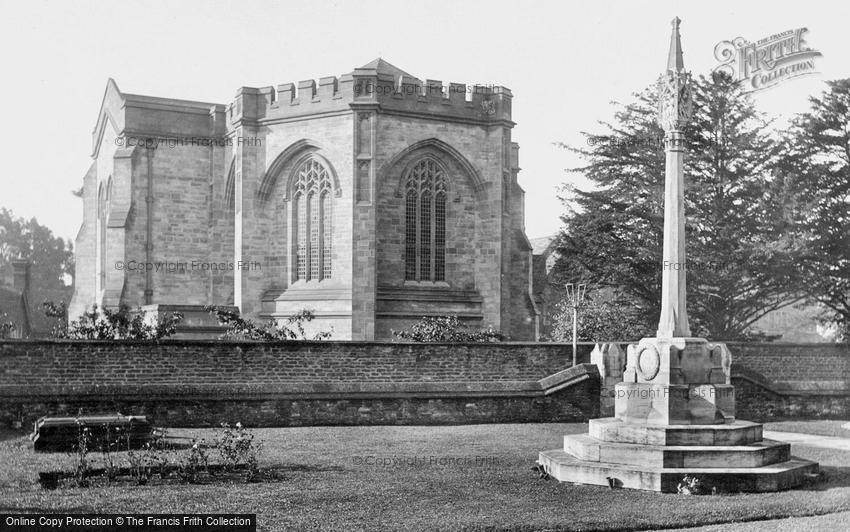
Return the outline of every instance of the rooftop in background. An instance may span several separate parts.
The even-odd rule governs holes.
[[[551,248],[557,243],[558,233],[555,234],[529,239],[532,247],[532,251],[534,255],[541,255],[548,252],[551,252]]]

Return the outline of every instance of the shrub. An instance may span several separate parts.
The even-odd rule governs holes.
[[[271,341],[294,340],[322,340],[331,337],[331,331],[321,331],[315,334],[312,338],[308,338],[303,326],[304,323],[312,321],[315,317],[310,310],[303,310],[297,314],[288,318],[285,323],[279,323],[272,319],[268,320],[265,324],[259,325],[249,319],[242,318],[236,310],[215,306],[208,306],[204,309],[216,316],[219,324],[227,326],[227,330],[221,339],[241,339]]]
[[[131,475],[139,485],[145,485],[150,480],[154,473],[158,471],[160,477],[164,477],[166,473],[166,467],[169,463],[168,453],[163,442],[164,430],[160,437],[152,441],[146,442],[144,446],[141,450],[135,450],[131,448],[130,437],[130,433],[126,434],[127,460]]]
[[[406,331],[392,331],[393,335],[398,338],[415,342],[497,342],[503,340],[503,335],[491,328],[484,330],[474,329],[459,320],[457,316],[442,316],[440,317],[424,317],[413,325]]]
[[[258,470],[259,458],[262,448],[262,442],[255,443],[253,434],[242,426],[238,421],[233,427],[226,423],[220,424],[223,430],[215,443],[224,466],[227,471],[233,471],[240,465],[244,465],[247,471],[247,480],[252,480],[257,476]]]
[[[193,483],[197,482],[198,474],[207,468],[209,463],[209,459],[206,451],[204,450],[205,446],[205,440],[192,440],[192,444],[186,453],[180,455],[177,466],[177,471],[179,478],[185,482]]]
[[[700,479],[694,476],[686,475],[682,479],[677,486],[677,491],[679,494],[690,495],[699,495],[705,493],[706,491],[704,486]]]
[[[54,328],[53,337],[76,339],[117,339],[140,340],[156,340],[168,337],[175,333],[177,325],[183,320],[183,316],[176,312],[157,317],[155,322],[145,318],[140,309],[136,312],[131,314],[129,307],[123,305],[116,311],[94,305],[81,316],[63,328]],[[47,315],[59,311],[59,307],[50,302],[45,302],[42,307]]]
[[[55,323],[51,330],[51,336],[56,337],[66,337],[67,331],[67,305],[63,300],[58,303],[48,300],[42,301],[42,310],[46,317],[53,319]]]
[[[4,312],[0,314],[0,339],[8,338],[16,328],[15,324],[9,319],[7,314]]]

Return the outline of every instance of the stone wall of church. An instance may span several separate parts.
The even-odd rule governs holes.
[[[508,89],[476,87],[468,93],[464,86],[427,80],[426,87],[413,78],[390,75],[398,70],[379,61],[345,76],[324,78],[261,88],[242,87],[229,106],[125,94],[110,79],[96,130],[98,152],[84,191],[86,217],[78,241],[79,276],[72,315],[102,296],[106,306],[236,304],[247,319],[283,319],[307,309],[317,316],[309,331],[332,330],[336,339],[385,339],[425,315],[455,314],[480,326],[492,326],[513,339],[534,339],[533,312],[527,297],[529,270],[522,226],[522,196],[517,186],[510,134],[511,93]],[[426,153],[442,162],[448,175],[445,282],[412,283],[404,281],[404,199],[401,177],[408,164]],[[314,154],[334,173],[332,277],[319,281],[295,280],[290,180],[304,156]],[[96,189],[111,178],[114,186],[107,228],[105,290],[97,290],[99,256]]]
[[[121,94],[114,82],[109,80],[93,140],[94,162],[84,181],[84,218],[77,244],[78,275],[69,317],[73,319],[94,303],[113,308],[123,305],[135,308],[150,302],[165,305],[226,304],[232,302],[233,272],[228,266],[233,260],[232,214],[228,216],[223,200],[227,177],[225,165],[227,146],[222,145],[224,107],[210,104]],[[111,190],[105,209],[108,213],[103,223],[98,223],[98,194]]]
[[[97,168],[94,161],[83,179],[82,195],[83,221],[76,236],[74,246],[75,267],[74,282],[74,292],[68,307],[68,316],[75,317],[80,315],[95,302],[96,294],[96,272],[97,257],[96,198]]]
[[[177,304],[200,305],[227,302],[218,299],[215,288],[225,286],[228,278],[232,278],[232,255],[228,246],[213,244],[228,224],[217,218],[214,197],[224,182],[224,148],[198,145],[174,146],[160,144],[156,149],[138,150],[133,167],[133,206],[126,234],[125,252],[126,276],[123,302],[132,307],[145,304],[145,289],[151,290],[151,301],[160,304]],[[152,197],[150,255],[144,247],[148,241],[148,195]],[[150,262],[155,270],[147,274],[141,265]],[[153,186],[149,190],[149,178]]]
[[[316,330],[332,330],[336,337],[347,338],[351,336],[352,218],[352,117],[350,113],[342,116],[317,117],[296,121],[272,124],[259,128],[243,127],[241,135],[255,135],[258,143],[242,148],[241,214],[242,260],[260,266],[244,274],[241,299],[243,315],[250,318],[284,318],[301,310],[312,310],[317,317],[309,326]],[[289,190],[290,179],[298,169],[298,163],[307,154],[316,154],[336,177],[335,190],[332,199],[332,278],[307,282],[294,280],[294,246],[292,197]],[[278,158],[303,141],[310,141],[282,161]],[[281,163],[277,175],[266,175],[276,162]]]
[[[410,301],[406,310],[392,309],[382,313],[380,301],[376,324],[376,338],[390,338],[392,329],[403,329],[426,313],[447,314],[446,309],[430,308],[414,296],[417,290],[429,293],[434,289],[457,293],[462,299],[475,292],[484,300],[476,303],[477,325],[501,328],[501,206],[503,162],[499,149],[503,141],[503,130],[437,120],[387,115],[378,115],[376,166],[378,170],[377,197],[377,261],[379,296],[382,288],[408,288]],[[403,171],[419,157],[426,154],[438,158],[448,170],[446,217],[446,286],[430,286],[405,283],[405,211]],[[483,182],[477,189],[473,180],[453,158],[437,147],[424,148],[398,161],[393,160],[410,146],[433,137],[457,150],[478,172]]]

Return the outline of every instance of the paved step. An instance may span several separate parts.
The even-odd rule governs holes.
[[[788,461],[757,467],[733,468],[704,468],[694,467],[674,468],[642,466],[580,460],[561,449],[540,452],[538,461],[550,475],[558,481],[609,486],[609,478],[615,487],[675,493],[679,484],[685,475],[697,477],[706,489],[716,488],[721,492],[768,492],[788,489],[799,486],[818,471],[818,463],[793,457]]]
[[[585,434],[564,436],[564,451],[582,460],[588,461],[640,465],[662,468],[740,468],[759,467],[774,463],[787,461],[790,456],[790,444],[769,440],[742,445],[730,446],[669,446],[610,442],[602,441]]]
[[[627,423],[615,418],[600,418],[589,420],[589,435],[599,440],[610,442],[670,446],[671,445],[694,446],[735,446],[751,444],[762,440],[762,424],[738,420],[731,423],[712,425],[655,425],[643,423]]]

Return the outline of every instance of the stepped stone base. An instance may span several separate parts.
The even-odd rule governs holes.
[[[614,442],[659,445],[744,445],[762,440],[762,424],[739,420],[721,425],[657,425],[642,423],[627,423],[615,418],[598,418],[589,421],[589,435],[599,440]]]
[[[782,490],[798,486],[818,471],[817,463],[791,457],[789,444],[762,439],[762,425],[744,421],[736,421],[721,425],[658,425],[624,422],[614,418],[591,419],[588,435],[565,435],[564,448],[541,452],[538,461],[551,476],[561,481],[667,492],[676,492],[679,484],[686,475],[698,478],[705,489],[715,488],[722,492],[761,492]]]
[[[681,468],[653,467],[581,460],[560,449],[541,452],[538,461],[551,476],[561,481],[672,493],[676,493],[679,484],[685,475],[696,476],[706,487],[715,487],[721,492],[768,492],[788,489],[801,485],[809,476],[818,473],[818,463],[795,458],[775,464],[758,467],[724,468],[699,467]]]

